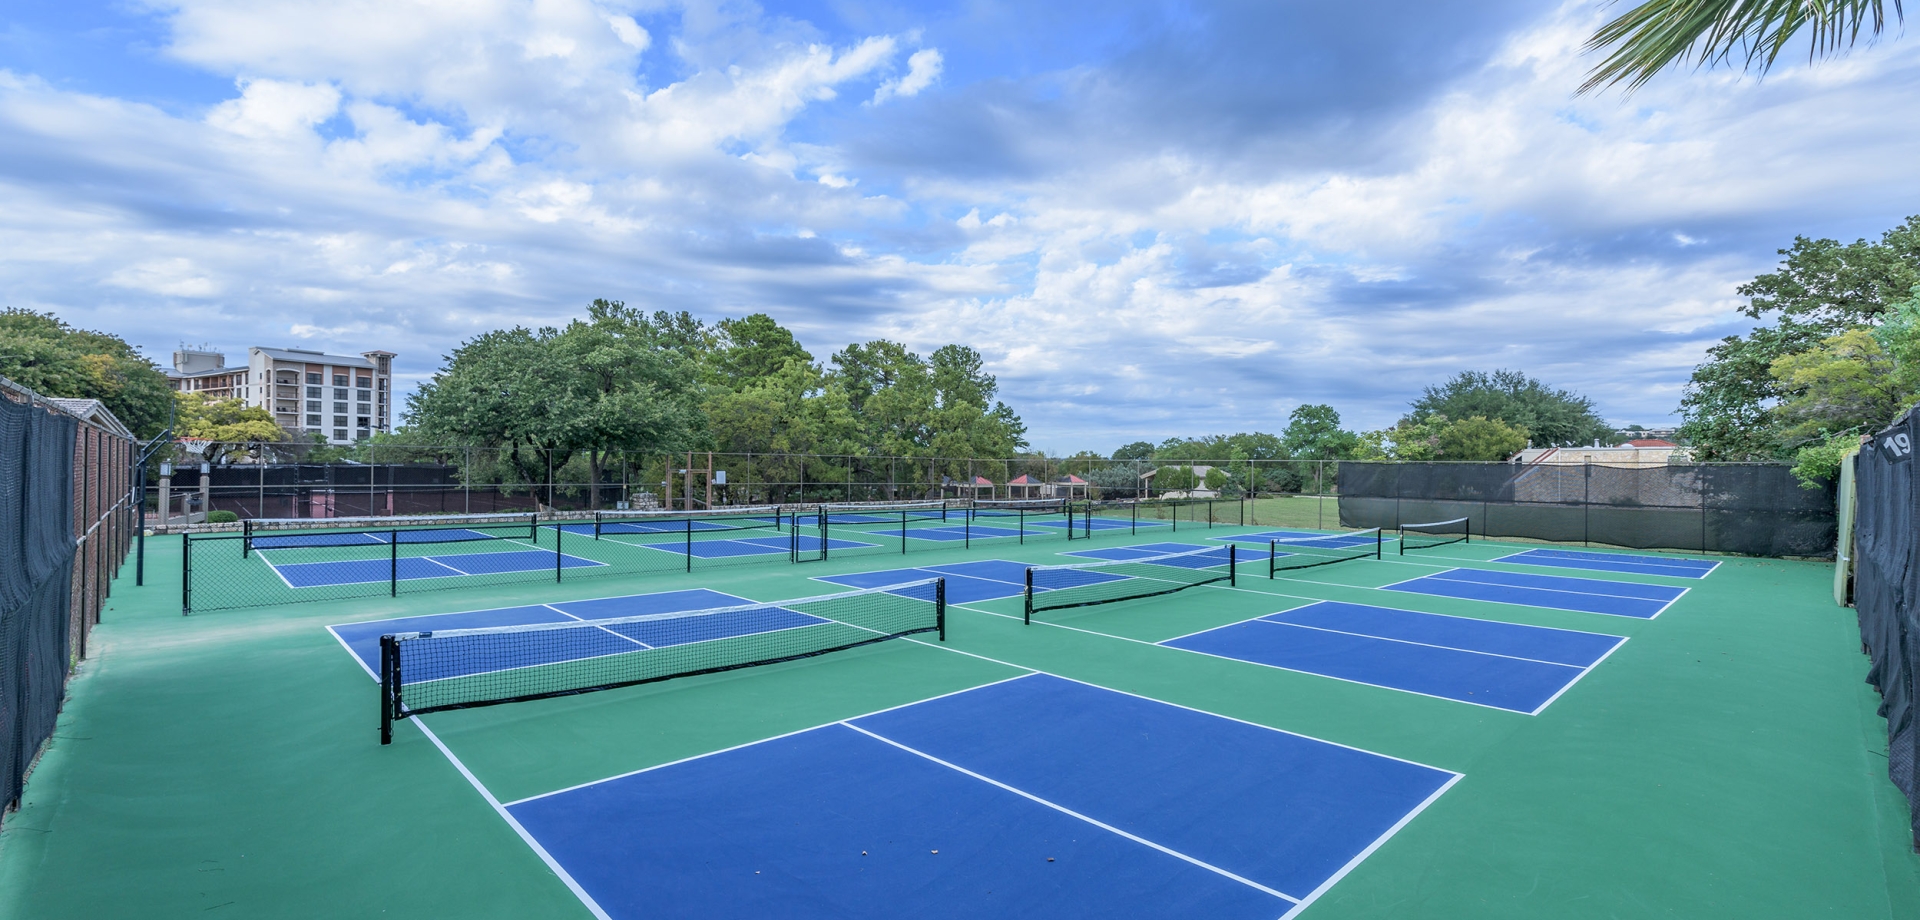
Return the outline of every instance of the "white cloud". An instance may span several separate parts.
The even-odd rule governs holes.
[[[929,48],[914,53],[908,58],[909,72],[897,79],[884,82],[876,91],[871,102],[876,105],[895,97],[912,97],[933,84],[942,72],[944,60],[940,50]]]
[[[219,104],[207,116],[208,123],[234,133],[257,138],[287,136],[306,133],[314,126],[332,117],[339,107],[341,96],[337,88],[327,84],[318,85],[265,79],[243,80],[239,81],[241,97]]]

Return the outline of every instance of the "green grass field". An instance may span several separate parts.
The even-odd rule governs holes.
[[[1023,627],[1016,598],[950,609],[947,647],[897,641],[795,662],[592,694],[427,716],[424,720],[493,797],[508,801],[1002,679],[1030,668],[1464,773],[1463,779],[1299,915],[1305,918],[1908,918],[1920,916],[1920,859],[1908,847],[1906,802],[1886,778],[1885,736],[1851,610],[1831,604],[1829,565],[1732,558],[1655,620],[1378,591],[1380,586],[1453,565],[1515,570],[1486,561],[1510,548],[1476,541],[1412,556],[1360,561],[1119,604],[1056,612]],[[179,615],[179,539],[149,539],[145,588],[125,568],[77,674],[55,738],[0,835],[0,915],[8,918],[197,917],[590,917],[585,908],[433,744],[405,722],[388,748],[378,745],[376,685],[324,627],[347,621],[702,587],[766,601],[824,593],[818,575],[994,558],[1058,564],[1063,551],[1169,539],[1167,533],[1106,533],[1085,542],[1055,541],[720,568]],[[1537,717],[1208,657],[1149,643],[1323,598],[1628,636],[1630,640]],[[1321,523],[1311,497],[1261,500],[1253,510],[1261,529]]]

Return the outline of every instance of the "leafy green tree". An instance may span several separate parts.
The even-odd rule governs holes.
[[[0,375],[49,397],[98,399],[139,437],[152,438],[165,427],[173,407],[173,394],[164,374],[125,340],[109,334],[75,329],[53,315],[12,308],[0,312]]]
[[[1593,52],[1616,46],[1611,54],[1593,68],[1579,93],[1624,82],[1631,92],[1671,64],[1692,58],[1699,67],[1725,63],[1738,56],[1746,70],[1765,73],[1796,36],[1806,36],[1809,58],[1832,55],[1855,44],[1863,29],[1878,37],[1886,23],[1884,0],[1646,0],[1605,24],[1586,42],[1586,51]],[[1892,0],[1896,22],[1902,18],[1901,0]]]
[[[1184,491],[1194,488],[1199,480],[1190,466],[1161,466],[1152,479],[1152,487],[1159,492]]]
[[[1341,459],[1350,456],[1359,446],[1359,435],[1342,428],[1339,413],[1325,403],[1298,406],[1290,413],[1288,426],[1282,436],[1286,452],[1295,458],[1320,460]]]
[[[1142,460],[1152,458],[1155,448],[1151,442],[1143,441],[1136,441],[1122,446],[1114,451],[1111,456],[1116,460]]]
[[[648,454],[696,448],[704,436],[704,416],[700,413],[699,328],[689,315],[659,312],[648,316],[617,301],[594,300],[585,319],[572,322],[565,330],[516,328],[489,332],[465,342],[448,357],[446,365],[408,399],[412,427],[436,443],[502,448],[504,461],[523,482],[542,482],[548,504],[553,502],[553,472],[564,467],[577,451],[588,451],[595,482],[606,448]]]
[[[239,399],[214,399],[203,393],[176,394],[178,407],[175,428],[175,437],[201,439],[209,442],[202,454],[209,463],[225,462],[236,452],[246,449],[248,445],[284,441],[287,435],[267,409],[250,405]]]
[[[1684,421],[1679,436],[1691,445],[1697,460],[1777,459],[1792,455],[1796,439],[1783,431],[1792,421],[1771,409],[1796,397],[1791,385],[1772,373],[1774,363],[1784,357],[1814,350],[1826,340],[1849,329],[1877,325],[1920,283],[1920,216],[1916,214],[1875,241],[1859,240],[1849,244],[1798,237],[1790,248],[1778,251],[1784,257],[1778,270],[1757,277],[1737,290],[1749,299],[1742,312],[1755,319],[1771,322],[1742,337],[1728,337],[1709,349],[1707,360],[1696,368],[1679,406]]]
[[[813,363],[813,356],[803,348],[791,332],[764,313],[755,313],[739,319],[723,319],[714,325],[715,344],[709,360],[722,384],[729,387],[742,387],[777,374],[790,362]]]
[[[1437,435],[1439,459],[1456,461],[1504,461],[1527,446],[1528,440],[1526,430],[1501,421],[1480,416],[1474,416],[1453,421],[1440,430]]]
[[[1441,454],[1440,433],[1451,423],[1445,415],[1436,413],[1423,421],[1416,421],[1410,417],[1401,419],[1394,428],[1367,432],[1360,436],[1360,447],[1355,451],[1356,459],[1376,459],[1406,461],[1426,461],[1439,459]]]
[[[1610,439],[1615,430],[1599,417],[1591,400],[1565,390],[1553,389],[1519,371],[1500,370],[1493,373],[1462,372],[1441,386],[1425,388],[1423,395],[1412,404],[1412,422],[1424,422],[1436,414],[1455,419],[1478,417],[1502,421],[1512,427],[1526,429],[1536,441],[1551,444],[1584,444],[1595,438]]]

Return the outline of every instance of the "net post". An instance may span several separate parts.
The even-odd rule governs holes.
[[[243,559],[249,557],[251,548],[252,530],[253,519],[247,519],[242,522],[242,543],[243,551],[242,555]]]
[[[686,519],[684,551],[686,570],[689,574],[692,570],[692,553],[691,549],[692,539],[692,524],[691,509],[689,509],[689,515]]]
[[[1382,556],[1384,528],[1376,528],[1376,541],[1375,554],[1374,558],[1379,559],[1383,558]]]
[[[1023,621],[1024,625],[1030,625],[1033,608],[1033,569],[1029,566],[1025,571],[1024,581],[1025,579],[1023,610]]]
[[[965,511],[964,523],[963,548],[970,549],[971,531],[971,524],[974,517],[974,508],[970,505]]]
[[[1469,516],[1463,523],[1463,531],[1464,537],[1463,542],[1471,544],[1471,520]]]
[[[380,735],[382,746],[392,742],[392,722],[396,704],[397,688],[395,678],[397,667],[397,641],[393,635],[382,635],[379,640],[380,652],[380,684],[381,702]]]
[[[1138,504],[1139,500],[1136,492],[1135,500],[1130,504],[1130,535],[1137,535]]]
[[[1406,529],[1403,524],[1399,529],[1397,543],[1397,549],[1398,555],[1404,556],[1406,549]]]
[[[397,566],[398,554],[397,550],[398,544],[397,529],[389,530],[390,562],[390,597],[397,597]]]
[[[828,560],[831,540],[829,528],[829,517],[823,504],[816,508],[817,529],[821,543],[819,559],[823,561]]]
[[[1237,543],[1229,543],[1229,583],[1230,587],[1237,587]]]
[[[908,512],[903,509],[900,511],[901,531],[901,552],[904,556],[907,552],[907,530]]]
[[[593,537],[596,541],[600,539],[602,534],[602,525],[603,511],[596,509],[594,512],[594,526]],[[776,515],[776,523],[777,521],[777,513]]]
[[[936,580],[935,596],[937,629],[938,641],[945,643],[946,637],[946,588],[945,577]]]
[[[557,523],[552,526],[555,534],[555,569],[556,583],[559,583],[562,579],[564,557],[562,547],[564,528],[561,524]]]
[[[1276,560],[1277,554],[1277,539],[1270,539],[1269,568],[1269,580],[1275,578],[1277,566]]]
[[[1019,545],[1024,545],[1025,528],[1024,521],[1025,507],[1016,509],[1018,514],[1017,521],[1017,527],[1019,531],[1019,535],[1017,538]]]
[[[186,617],[191,611],[191,533],[182,532],[182,615]],[[166,509],[162,509],[163,517]]]

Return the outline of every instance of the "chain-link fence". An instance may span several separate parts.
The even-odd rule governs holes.
[[[1766,556],[1831,557],[1836,544],[1837,525],[1832,484],[1812,489],[1803,487],[1784,464],[1681,464],[1629,467],[1600,464],[1430,463],[1340,462],[1338,469],[1340,526],[1393,528],[1403,525],[1468,517],[1474,535],[1625,547]]]

